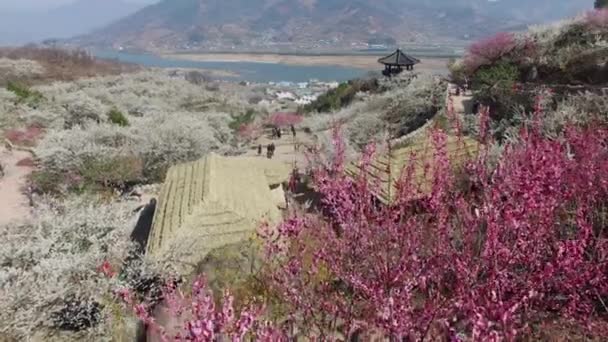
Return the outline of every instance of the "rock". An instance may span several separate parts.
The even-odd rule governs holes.
[[[4,144],[6,150],[10,152],[12,151],[13,147],[13,145],[10,140],[6,139],[4,140],[5,144],[5,146]]]
[[[53,324],[57,329],[76,332],[85,330],[98,324],[101,317],[101,307],[100,303],[72,298],[71,299],[67,299],[61,309],[51,314],[51,317]]]
[[[143,117],[144,115],[144,110],[141,108],[135,108],[128,111],[129,115],[136,117]]]
[[[529,70],[526,76],[526,81],[531,82],[536,81],[538,77],[538,70],[536,66],[532,66]]]

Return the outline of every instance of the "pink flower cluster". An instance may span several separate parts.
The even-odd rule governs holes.
[[[604,29],[608,28],[608,9],[596,9],[598,10],[591,11],[586,14],[585,19],[586,24],[591,27],[597,29]]]
[[[244,124],[239,127],[237,133],[238,137],[247,141],[251,141],[256,139],[263,134],[263,130],[262,129],[258,124],[252,123],[247,123],[249,124]]]
[[[124,288],[116,291],[116,295],[133,310],[134,314],[146,325],[148,332],[159,336],[162,341],[177,341],[210,342],[223,338],[228,338],[234,342],[243,341],[248,336],[255,336],[258,341],[282,341],[283,335],[279,330],[275,329],[267,322],[259,321],[263,310],[259,308],[249,308],[242,311],[237,318],[233,306],[233,297],[226,291],[221,306],[217,307],[211,291],[208,287],[204,278],[199,278],[193,283],[191,294],[187,297],[177,287],[172,284],[166,286],[163,292],[163,310],[179,323],[175,327],[159,322],[153,317],[150,307],[145,303],[139,303],[135,302],[129,290]]]
[[[533,125],[522,130],[519,143],[507,146],[499,166],[490,169],[483,147],[478,159],[461,171],[466,177],[457,177],[448,156],[445,133],[436,130],[433,139],[437,153],[424,171],[433,186],[429,194],[419,187],[413,167],[406,167],[395,189],[397,197],[390,205],[381,205],[375,199],[379,184],[364,173],[354,181],[344,175],[343,149],[336,133],[338,157],[330,164],[314,172],[314,184],[323,197],[325,218],[299,215],[285,221],[274,234],[267,230],[269,257],[282,256],[273,274],[274,287],[289,304],[300,325],[314,337],[326,338],[337,331],[346,336],[362,335],[414,340],[458,339],[463,335],[475,341],[512,341],[530,331],[532,324],[558,316],[608,338],[607,308],[602,305],[608,295],[608,241],[603,220],[608,189],[608,130],[600,126],[585,128],[569,127],[562,140],[549,140]],[[371,148],[361,161],[362,168],[377,167],[371,165]]]
[[[5,132],[5,136],[7,140],[14,144],[24,146],[33,146],[44,133],[44,129],[41,125],[33,124],[21,130],[16,129],[12,129]]]
[[[470,46],[464,60],[466,70],[471,73],[475,72],[480,66],[492,64],[501,58],[515,50],[518,44],[513,34],[503,32],[474,43]]]

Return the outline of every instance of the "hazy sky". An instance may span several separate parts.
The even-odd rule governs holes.
[[[0,9],[25,10],[35,9],[42,10],[63,5],[80,0],[0,0]],[[122,0],[126,2],[146,4],[157,2],[160,0]],[[108,1],[106,0],[87,0],[92,2],[99,1]]]

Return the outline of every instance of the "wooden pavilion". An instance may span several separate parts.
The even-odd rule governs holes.
[[[385,57],[379,59],[378,62],[385,65],[385,69],[382,73],[386,76],[396,75],[400,73],[404,70],[413,70],[415,64],[421,63],[418,59],[405,53],[398,48],[395,52]]]

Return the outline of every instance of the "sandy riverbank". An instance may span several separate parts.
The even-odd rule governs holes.
[[[350,67],[368,70],[380,70],[383,68],[377,63],[378,56],[362,55],[293,55],[271,54],[224,53],[194,54],[163,54],[162,57],[176,59],[204,62],[247,62],[274,63],[291,65],[312,66],[335,66]],[[421,64],[417,65],[416,69],[423,72],[443,73],[447,72],[447,58],[438,58],[431,57],[427,58],[421,58]]]
[[[229,70],[212,69],[190,68],[171,68],[171,70],[178,70],[184,72],[193,71],[197,71],[205,75],[212,78],[236,78],[240,76],[240,74],[236,72]],[[164,68],[157,68],[161,70]]]

